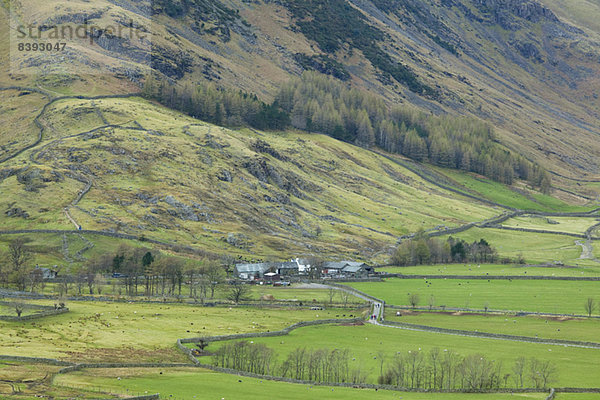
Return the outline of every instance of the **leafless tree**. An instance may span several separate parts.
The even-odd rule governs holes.
[[[237,304],[240,302],[249,298],[250,289],[249,286],[242,283],[236,283],[231,286],[227,298]]]
[[[101,295],[105,285],[106,285],[106,280],[102,274],[101,273],[97,273],[95,277],[96,291],[98,295]]]
[[[590,297],[590,298],[587,299],[585,305],[585,310],[589,317],[591,317],[592,313],[594,312],[596,308],[596,304],[594,299]]]
[[[413,309],[415,309],[418,304],[419,304],[420,298],[418,294],[417,293],[413,293],[408,295],[408,300]]]
[[[26,244],[28,242],[23,238],[14,239],[9,245],[8,252],[8,260],[12,270],[11,276],[13,281],[19,290],[24,291],[26,288],[26,284],[28,275],[26,269],[26,265],[32,256],[30,250]]]
[[[14,302],[13,305],[13,307],[17,316],[18,317],[20,318],[24,310],[24,304],[20,302]]]
[[[530,369],[529,367],[530,378],[535,388],[542,388],[543,380],[540,369],[540,362],[539,360],[535,358],[531,358],[529,364]]]
[[[203,275],[205,276],[211,292],[211,299],[214,298],[214,294],[216,287],[222,283],[225,279],[226,275],[226,271],[222,266],[215,262],[209,262],[203,269]]]
[[[311,257],[308,259],[308,263],[310,266],[308,273],[309,278],[315,280],[320,278],[323,270],[324,261],[320,258],[316,257]]]
[[[432,385],[434,388],[438,388],[439,379],[440,359],[441,356],[439,348],[435,347],[430,350],[429,355],[429,359],[431,368],[432,376]]]
[[[60,297],[68,295],[68,293],[70,289],[73,282],[72,276],[69,274],[64,274],[62,276],[58,286],[59,293]]]
[[[548,388],[548,384],[552,381],[554,377],[556,372],[556,368],[554,364],[548,360],[538,362],[538,373],[542,383],[542,388]]]
[[[382,351],[378,351],[376,355],[376,359],[377,359],[379,363],[380,369],[379,374],[380,372],[380,376],[383,376],[383,368],[385,363],[386,357],[386,352]]]
[[[525,357],[518,357],[513,366],[513,370],[515,383],[518,387],[522,388],[524,385],[524,375],[525,371],[526,361]]]
[[[43,273],[42,269],[37,268],[30,272],[28,279],[29,277],[29,282],[30,290],[32,293],[34,292],[36,287],[41,286],[43,286],[44,280]]]
[[[336,293],[337,289],[331,287],[328,289],[329,303],[331,306],[333,303],[333,299]]]
[[[343,303],[344,307],[346,307],[348,303],[350,297],[350,293],[349,292],[344,290],[340,290],[340,297]]]

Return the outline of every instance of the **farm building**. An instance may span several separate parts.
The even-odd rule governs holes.
[[[298,265],[295,261],[291,261],[289,262],[275,263],[276,265],[277,273],[281,276],[283,276],[298,275],[299,271],[299,269]]]
[[[253,264],[237,264],[234,270],[235,276],[241,279],[247,280],[251,280],[263,278],[265,273],[269,272],[272,267],[272,263],[257,263]]]
[[[360,262],[348,261],[335,261],[333,262],[326,262],[323,264],[323,268],[322,272],[324,276],[337,277],[364,277],[368,276],[368,274],[373,272],[373,268],[364,263]]]
[[[235,276],[240,279],[247,280],[263,279],[274,280],[289,276],[302,275],[307,275],[311,267],[308,261],[296,258],[291,261],[283,262],[258,263],[250,264],[239,264],[235,266]],[[364,277],[373,272],[373,268],[361,262],[347,261],[338,261],[334,262],[324,262],[321,275],[331,277],[344,277],[348,278],[359,277]]]
[[[49,279],[53,279],[57,277],[58,273],[57,271],[49,268],[47,268],[36,266],[34,271],[40,274],[42,278],[46,280]],[[57,267],[56,265],[55,268]]]

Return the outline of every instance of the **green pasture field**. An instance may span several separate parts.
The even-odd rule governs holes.
[[[551,361],[557,368],[556,378],[551,384],[560,387],[596,387],[600,379],[600,350],[566,347],[554,345],[527,343],[512,341],[466,337],[427,332],[413,331],[366,324],[362,326],[346,326],[332,325],[300,328],[283,337],[252,338],[254,343],[262,343],[275,350],[277,359],[282,362],[289,353],[297,348],[318,349],[348,349],[351,357],[350,370],[360,366],[363,371],[369,373],[367,381],[375,384],[379,373],[381,354],[385,354],[385,359],[391,359],[396,352],[421,351],[427,352],[435,346],[442,351],[449,349],[462,356],[481,354],[492,360],[502,363],[504,373],[511,373],[511,369],[516,359],[521,356],[528,358],[534,357],[538,359]],[[207,346],[208,351],[216,350],[221,344],[217,343]],[[208,355],[203,362],[213,361]]]
[[[454,394],[410,393],[382,390],[350,388],[285,383],[218,373],[204,369],[182,368],[173,369],[137,368],[135,369],[103,369],[85,370],[58,376],[53,380],[56,387],[66,386],[98,390],[131,395],[160,393],[162,399],[188,400],[199,399],[229,399],[262,400],[269,397],[288,400],[319,399],[343,400],[364,399],[451,400],[474,400],[543,399],[548,395],[541,393],[515,394]]]
[[[503,184],[491,180],[482,176],[477,176],[470,173],[465,173],[454,170],[431,167],[442,173],[460,185],[470,190],[478,193],[488,199],[507,206],[519,209],[526,210],[544,211],[553,212],[569,212],[588,211],[594,208],[593,206],[579,206],[571,205],[553,197],[536,192],[529,191],[529,196],[520,193]]]
[[[581,247],[575,244],[576,238],[562,235],[552,234],[545,234],[494,229],[473,228],[452,236],[463,239],[470,243],[474,241],[478,241],[482,238],[486,239],[491,246],[495,247],[499,255],[514,258],[522,254],[526,261],[530,263],[538,263],[558,261],[571,265],[583,264],[583,260],[579,260],[581,253]]]
[[[576,281],[520,280],[468,280],[446,279],[409,279],[389,278],[381,282],[362,282],[348,283],[352,287],[384,300],[389,304],[409,306],[408,294],[419,294],[419,306],[428,306],[430,297],[434,296],[434,306],[441,306],[461,308],[483,309],[486,304],[490,310],[504,310],[572,314],[585,314],[584,303],[590,296],[600,302],[600,282]]]
[[[596,342],[600,342],[600,319],[557,317],[550,317],[503,315],[489,313],[485,314],[481,313],[417,312],[385,308],[385,320],[453,329],[533,337],[537,336],[546,339],[555,339]],[[396,311],[400,311],[401,316],[396,316]]]
[[[289,308],[199,307],[191,305],[112,302],[71,301],[66,304],[71,312],[26,322],[10,322],[0,321],[0,354],[33,357],[54,358],[77,361],[130,362],[186,362],[186,358],[174,345],[179,338],[278,330],[297,322],[347,315],[362,316],[361,310],[333,309],[317,310]]]
[[[580,234],[584,234],[587,229],[598,223],[597,218],[557,217],[525,216],[512,218],[502,223],[503,226],[523,228],[545,230]]]
[[[528,265],[506,264],[483,264],[472,263],[468,264],[451,264],[425,265],[405,267],[391,267],[377,268],[377,272],[382,272],[411,275],[472,275],[476,276],[483,275],[544,276],[576,277],[583,276],[600,276],[600,263],[595,266],[563,266],[559,265],[545,266]]]
[[[272,295],[276,301],[304,302],[306,304],[314,303],[328,304],[330,299],[328,289],[310,289],[294,288],[294,284],[290,287],[274,287],[270,285],[252,285],[252,300],[258,300],[263,296]],[[336,305],[340,305],[345,302],[341,296],[342,292],[336,289],[331,302]],[[348,298],[348,304],[365,304],[364,300],[351,295]],[[220,293],[220,297],[226,298],[227,292],[227,287],[223,286]]]

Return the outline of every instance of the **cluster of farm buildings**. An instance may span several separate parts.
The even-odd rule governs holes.
[[[305,276],[342,279],[345,278],[359,278],[366,277],[373,272],[373,268],[362,262],[350,261],[332,261],[320,263],[318,266],[311,265],[309,260],[301,259],[297,258],[290,261],[282,262],[270,262],[246,264],[238,264],[235,266],[234,273],[237,278],[250,281],[257,280],[272,280],[274,281],[296,276],[300,277]]]

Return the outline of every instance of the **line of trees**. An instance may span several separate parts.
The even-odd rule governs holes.
[[[447,116],[433,116],[405,106],[389,107],[380,97],[354,88],[329,76],[308,70],[300,76],[283,85],[272,104],[263,103],[256,95],[220,87],[210,83],[180,86],[171,81],[150,76],[145,81],[143,94],[146,98],[153,99],[168,107],[179,110],[197,118],[219,125],[236,127],[249,126],[258,129],[280,130],[291,126],[301,130],[326,134],[340,140],[368,148],[376,146],[389,152],[400,154],[420,162],[428,162],[439,166],[477,173],[499,182],[511,184],[515,178],[523,179],[545,192],[549,191],[551,183],[550,176],[539,166],[499,145],[491,126],[477,119]]]
[[[433,348],[429,352],[418,350],[395,353],[391,358],[384,352],[378,352],[375,358],[378,366],[377,383],[412,389],[425,389],[479,391],[506,388],[510,386],[521,388],[528,386],[540,389],[548,387],[556,378],[556,368],[552,362],[532,358],[528,359],[521,357],[516,360],[510,372],[505,371],[501,362],[488,359],[485,355],[479,354],[460,355],[452,350]],[[279,361],[275,350],[265,345],[246,341],[236,341],[223,344],[213,355],[213,362],[215,366],[259,374],[278,376],[292,379],[328,383],[368,383],[369,377],[373,372],[365,370],[360,362],[356,362],[347,349],[310,349],[299,347],[290,352],[283,361]]]
[[[115,253],[103,255],[91,260],[80,272],[83,281],[87,282],[91,295],[95,276],[99,273],[107,273],[118,274],[122,279],[127,294],[132,295],[144,294],[148,296],[183,295],[182,288],[185,283],[189,290],[189,297],[197,299],[213,298],[216,287],[225,281],[226,272],[219,262],[212,260],[189,260],[185,261],[179,258],[168,256],[156,251],[150,251],[145,248],[138,248],[122,244]]]
[[[291,352],[283,362],[279,363],[274,350],[263,344],[257,344],[246,341],[238,341],[224,344],[213,354],[213,362],[215,366],[234,369],[247,372],[285,377],[293,379],[320,382],[346,382],[363,383],[365,376],[359,371],[351,371],[349,350],[310,349],[298,348]]]
[[[446,240],[427,237],[423,232],[419,232],[413,239],[405,240],[399,244],[391,258],[391,262],[396,265],[403,266],[444,263],[478,262],[488,263],[492,263],[498,260],[497,250],[484,239],[470,243],[458,238],[450,237]]]
[[[365,147],[377,146],[392,153],[399,153],[420,162],[427,161],[435,165],[477,173],[510,185],[516,177],[525,180],[545,191],[550,188],[550,177],[541,167],[510,151],[498,144],[492,127],[487,123],[471,118],[460,118],[449,116],[433,116],[405,106],[388,107],[380,97],[358,90],[330,77],[314,72],[305,72],[302,76],[294,79],[282,86],[276,100],[277,104],[290,115],[291,124],[299,129],[322,133]]]
[[[523,357],[518,358],[512,368],[512,374],[504,371],[501,362],[490,360],[483,354],[472,354],[464,356],[447,349],[442,351],[438,348],[433,348],[429,352],[421,351],[410,351],[406,353],[398,353],[388,362],[384,371],[378,378],[378,383],[414,389],[432,389],[445,390],[458,389],[470,391],[492,390],[507,387],[512,384],[520,388],[527,386],[538,389],[547,388],[549,384],[553,382],[556,376],[556,367],[549,361],[541,361],[535,358],[527,359]]]
[[[67,295],[75,288],[80,296],[87,291],[90,295],[102,293],[106,285],[106,274],[115,274],[121,279],[113,280],[113,294],[157,296],[180,296],[188,294],[190,298],[203,300],[214,297],[216,287],[224,282],[227,274],[226,269],[220,261],[204,259],[198,260],[190,259],[186,260],[164,254],[157,250],[152,250],[121,244],[114,253],[107,253],[94,257],[87,261],[76,271],[63,271],[60,267],[58,277],[52,279],[59,296]],[[32,266],[33,251],[26,238],[17,238],[9,243],[7,251],[0,256],[0,284],[6,287],[10,286],[22,291],[30,290],[32,293],[38,289],[44,290],[47,283],[43,270]],[[183,293],[183,285],[187,286],[189,293]]]
[[[181,111],[191,116],[217,125],[234,127],[249,126],[257,129],[270,130],[284,129],[290,126],[289,114],[280,108],[277,102],[270,104],[264,103],[254,94],[219,87],[211,83],[205,83],[194,85],[188,84],[184,86],[180,86],[164,78],[159,79],[151,75],[146,78],[142,92],[145,98],[156,100],[167,107]]]

